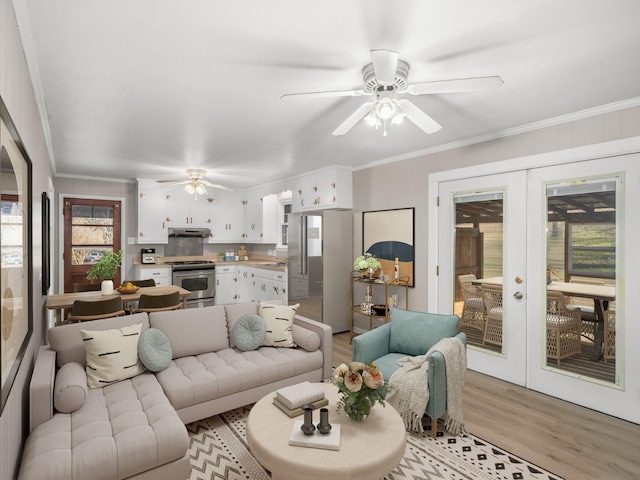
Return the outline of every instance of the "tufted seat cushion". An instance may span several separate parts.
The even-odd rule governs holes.
[[[188,435],[184,426],[164,394],[160,385],[153,374],[146,373],[102,388],[89,390],[85,402],[78,411],[68,414],[58,413],[51,419],[35,428],[25,443],[19,479],[76,479],[89,478],[93,480],[126,478],[182,458],[188,448]]]
[[[244,352],[229,348],[216,352],[173,359],[169,367],[156,375],[171,403],[177,410],[210,400],[309,372],[322,367],[323,363],[323,353],[319,350],[311,352],[300,349],[268,347],[261,347],[257,349]]]

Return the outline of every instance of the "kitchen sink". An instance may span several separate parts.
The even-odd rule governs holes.
[[[255,262],[255,265],[260,266],[279,267],[283,267],[287,266],[287,263],[285,262]]]

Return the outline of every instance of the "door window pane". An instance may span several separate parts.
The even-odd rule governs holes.
[[[616,239],[617,233],[616,210],[617,183],[615,179],[594,179],[589,181],[577,180],[547,186],[547,310],[545,314],[547,367],[583,377],[613,383],[617,382],[615,352],[616,336],[620,331],[616,322],[615,306],[616,256]]]
[[[471,194],[461,194],[454,197],[455,213],[455,264],[456,280],[454,306],[454,311],[461,319],[459,330],[466,333],[468,345],[501,353],[503,349],[502,335],[503,329],[502,291],[504,231],[503,218],[503,192],[484,192]]]

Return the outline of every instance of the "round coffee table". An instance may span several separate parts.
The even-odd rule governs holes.
[[[276,392],[268,394],[255,404],[250,413],[247,422],[247,440],[252,453],[261,464],[271,472],[273,480],[325,479],[338,480],[366,480],[379,479],[394,469],[404,456],[406,444],[406,433],[404,424],[396,410],[389,405],[383,406],[375,404],[368,418],[361,422],[355,422],[347,418],[345,414],[336,412],[336,404],[339,399],[338,388],[328,382],[317,385],[324,390],[329,402],[329,423],[341,425],[340,449],[336,451],[317,448],[288,445],[295,420],[301,420],[302,416],[291,418],[271,403]],[[314,411],[314,424],[319,423],[319,411]]]

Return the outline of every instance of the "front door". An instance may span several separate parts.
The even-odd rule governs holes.
[[[121,214],[120,201],[79,198],[64,198],[63,202],[64,224],[64,292],[74,292],[74,284],[88,283],[86,276],[90,267],[99,260],[105,252],[118,252],[121,248]],[[119,270],[113,283],[117,286],[120,282],[120,273]]]

